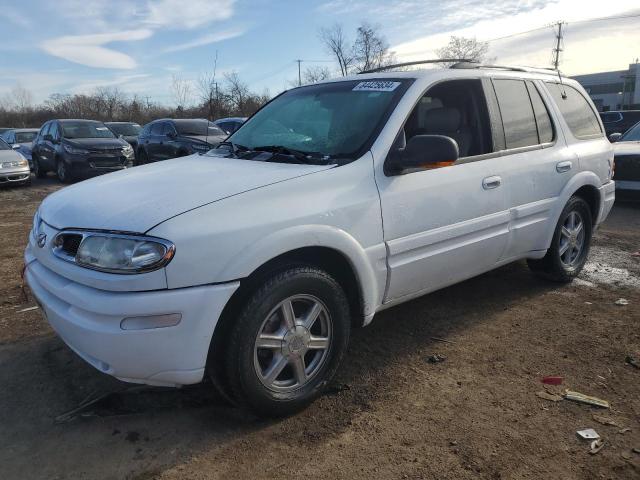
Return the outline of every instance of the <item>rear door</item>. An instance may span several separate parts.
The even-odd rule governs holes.
[[[149,161],[157,161],[162,159],[161,145],[163,128],[164,122],[154,122],[151,126],[148,136],[145,143],[145,147],[147,152]]]
[[[577,156],[569,150],[563,138],[559,138],[558,130],[549,111],[549,99],[545,102],[541,94],[541,86],[530,80],[506,78],[494,78],[492,82],[498,106],[499,117],[494,128],[504,134],[504,172],[508,205],[510,210],[509,241],[502,257],[504,261],[524,256],[527,252],[546,249],[548,222],[556,220],[551,217],[561,191],[579,167]]]
[[[174,158],[178,156],[178,151],[180,146],[177,140],[177,133],[175,128],[171,122],[164,122],[163,127],[162,135],[162,139],[160,143],[160,147],[162,159],[169,159]]]

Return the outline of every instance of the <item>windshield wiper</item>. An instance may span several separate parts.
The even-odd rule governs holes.
[[[291,156],[304,163],[318,164],[318,162],[323,163],[327,163],[330,157],[317,152],[308,152],[302,151],[279,145],[268,145],[264,146],[253,147],[251,151],[261,151]]]

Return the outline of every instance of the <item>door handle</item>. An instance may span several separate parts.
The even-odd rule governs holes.
[[[558,173],[563,173],[568,171],[571,170],[572,166],[572,162],[570,161],[563,161],[565,162],[560,162],[556,164],[556,169]]]
[[[487,177],[483,179],[482,184],[483,188],[486,190],[494,189],[500,186],[502,180],[500,176],[490,176],[492,177]]]

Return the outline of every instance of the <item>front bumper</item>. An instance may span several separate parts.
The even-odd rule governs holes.
[[[139,292],[115,292],[100,290],[76,283],[51,271],[27,252],[25,256],[25,278],[32,292],[51,326],[71,349],[91,365],[103,372],[129,382],[166,386],[177,386],[201,382],[203,377],[212,334],[222,311],[230,297],[239,286],[238,282],[170,290]],[[142,317],[181,313],[181,321],[175,326],[134,330],[122,330],[121,325],[122,320],[129,317]]]
[[[28,181],[30,177],[30,170],[28,166],[24,166],[26,167],[4,169],[0,169],[0,184],[24,183]]]

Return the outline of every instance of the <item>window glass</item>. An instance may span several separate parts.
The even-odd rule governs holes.
[[[110,129],[113,132],[117,135],[130,136],[136,136],[140,134],[141,129],[140,125],[133,123],[110,123],[106,124]]]
[[[520,80],[515,80],[495,79],[494,86],[502,118],[505,136],[506,148],[509,149],[535,145],[539,143],[534,113],[524,81]]]
[[[554,83],[547,83],[548,88],[559,108],[567,124],[573,135],[577,138],[589,138],[593,136],[602,134],[601,128],[595,113],[583,95],[576,89],[568,85],[561,85]],[[566,92],[566,98],[563,98],[562,92]]]
[[[546,107],[537,88],[533,83],[534,82],[526,81],[536,120],[537,127],[538,129],[539,143],[548,143],[553,141],[553,128],[550,116]]]
[[[621,137],[619,141],[640,141],[640,122],[630,129]]]
[[[48,132],[52,137],[55,140],[59,138],[58,127],[56,122],[52,122]]]
[[[163,122],[158,122],[151,125],[150,134],[153,135],[162,135],[163,129]]]
[[[168,122],[164,122],[163,126],[162,135],[167,136],[170,134],[175,133],[175,130],[172,124]]]
[[[234,129],[234,126],[232,122],[222,122],[217,125],[217,126],[221,128],[224,132],[228,134],[233,133]]]
[[[441,135],[450,137],[457,143],[460,157],[470,157],[489,153],[493,151],[491,136],[489,116],[481,82],[477,80],[452,80],[437,84],[428,90],[418,103],[405,122],[404,131],[406,141],[417,135]]]
[[[44,139],[44,136],[48,134],[49,129],[51,125],[51,123],[46,123],[42,128],[40,132],[39,133],[39,138],[40,140]]]
[[[386,80],[344,81],[306,86],[290,90],[279,96],[255,114],[252,118],[233,134],[230,140],[237,144],[252,148],[263,146],[280,146],[305,152],[314,152],[326,155],[350,158],[362,150],[379,127],[386,114],[404,91],[403,87],[409,83],[404,80]]]
[[[33,131],[28,131],[30,132],[17,132],[13,135],[16,137],[11,140],[15,143],[27,143],[31,142],[35,139],[37,132]]]
[[[609,113],[604,113],[600,114],[601,118],[604,123],[612,123],[617,122],[622,120],[622,116],[623,115],[618,112],[613,112]]]
[[[11,148],[1,137],[0,140],[0,150],[10,150]]]
[[[115,138],[115,135],[102,122],[92,121],[62,121],[62,131],[64,138],[70,139],[87,138]]]

